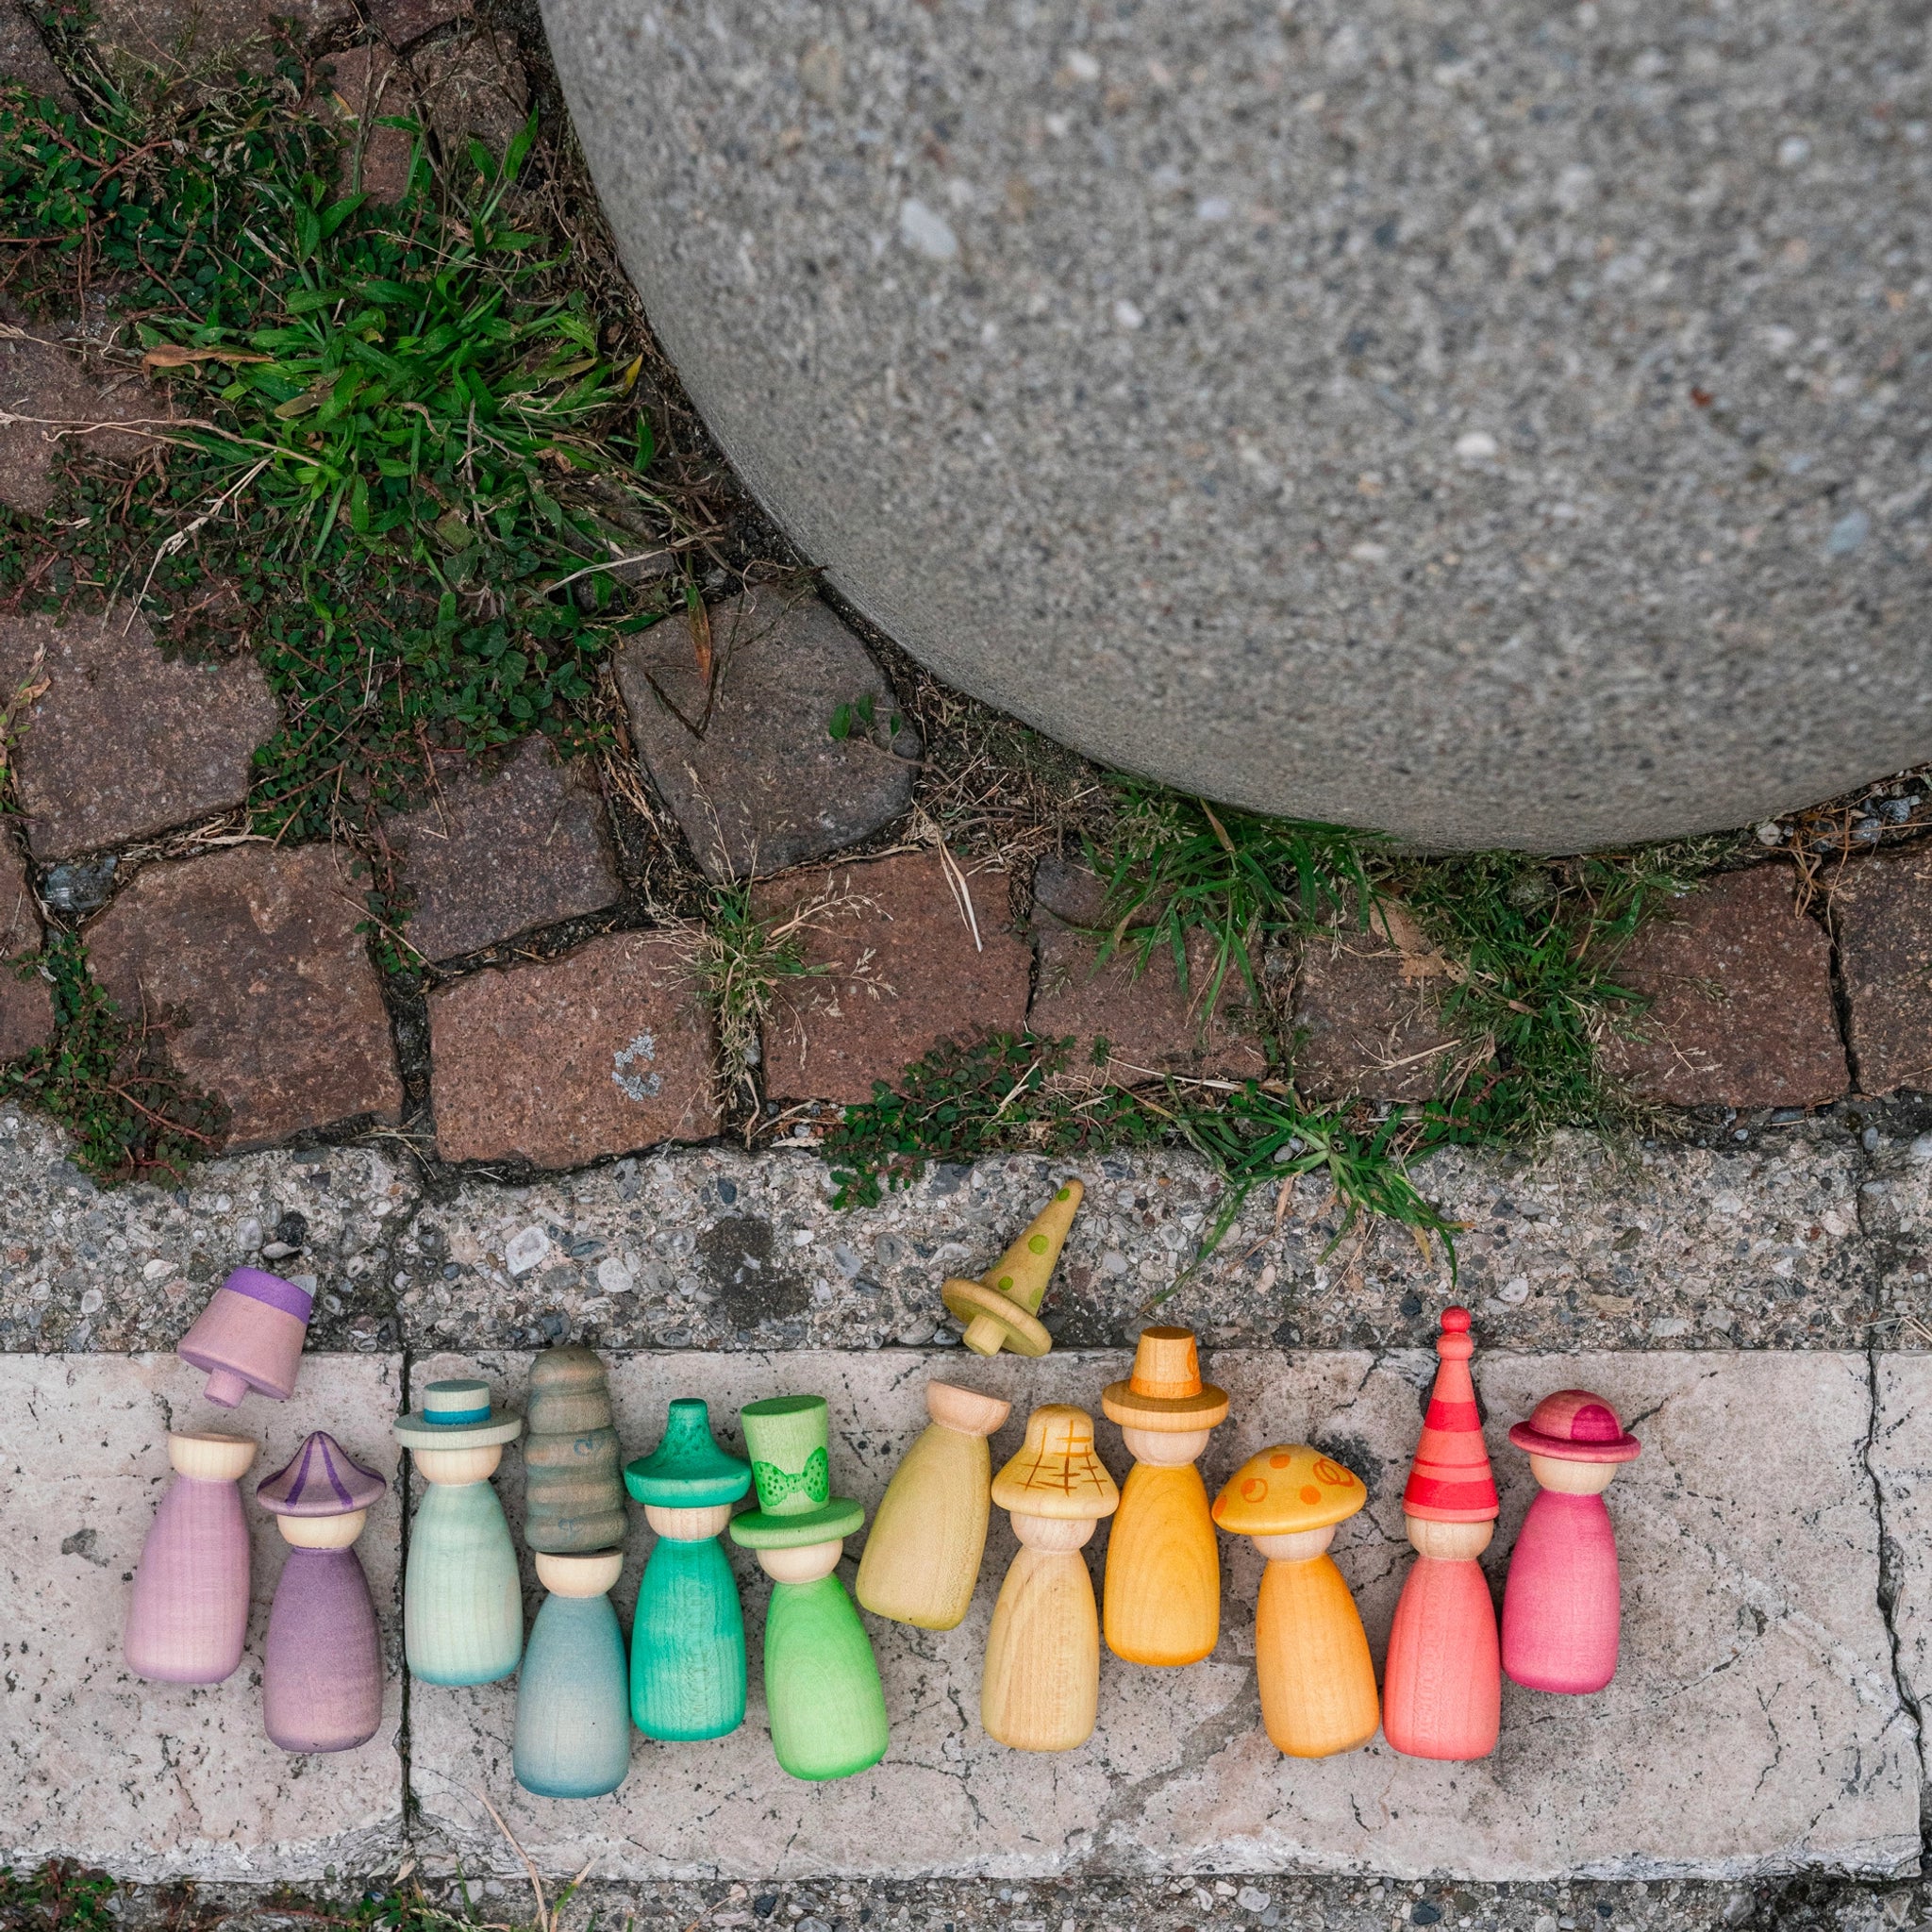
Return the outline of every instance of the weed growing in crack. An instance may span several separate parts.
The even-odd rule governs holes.
[[[758,1094],[756,1070],[761,1062],[763,1034],[774,996],[783,982],[818,974],[802,957],[800,937],[824,907],[824,900],[803,906],[777,919],[762,917],[754,909],[752,886],[743,883],[716,890],[691,944],[691,958],[700,995],[713,1017],[719,1041],[723,1078],[727,1097],[744,1097],[756,1117]]]
[[[86,1868],[72,1859],[50,1859],[28,1871],[0,1865],[0,1924],[21,1927],[21,1932],[111,1932],[119,1921],[111,1901],[118,1883],[102,1870]]]

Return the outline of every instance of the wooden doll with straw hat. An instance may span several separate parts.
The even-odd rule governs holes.
[[[1005,1349],[1035,1358],[1049,1354],[1053,1339],[1037,1316],[1049,1281],[1084,1193],[1083,1183],[1069,1179],[1059,1187],[1049,1203],[980,1281],[951,1277],[942,1285],[942,1299],[949,1313],[963,1325],[962,1342],[972,1352],[989,1357]]]
[[[1197,1459],[1229,1409],[1226,1393],[1201,1380],[1195,1334],[1183,1327],[1151,1326],[1141,1333],[1130,1378],[1106,1387],[1102,1410],[1121,1427],[1126,1449],[1135,1457],[1109,1533],[1102,1608],[1108,1646],[1124,1660],[1157,1666],[1182,1666],[1208,1656],[1218,1640],[1220,1584],[1217,1540]]]
[[[865,1514],[858,1501],[830,1494],[827,1406],[822,1396],[799,1395],[754,1402],[740,1411],[760,1507],[729,1522],[732,1541],[751,1549],[774,1584],[764,1634],[764,1683],[774,1751],[783,1770],[801,1779],[819,1780],[851,1775],[880,1760],[890,1740],[878,1667],[866,1630],[836,1574],[845,1537],[861,1528]]]
[[[1489,1463],[1469,1363],[1474,1352],[1468,1309],[1453,1306],[1443,1311],[1438,1343],[1439,1370],[1404,1497],[1406,1533],[1419,1555],[1397,1603],[1385,1665],[1383,1731],[1391,1747],[1406,1755],[1451,1761],[1483,1757],[1496,1747],[1500,1720],[1500,1662],[1496,1616],[1486,1579],[1476,1560],[1492,1538],[1499,1504]]]
[[[408,1450],[428,1487],[414,1520],[406,1570],[404,1602],[406,1657],[410,1673],[425,1682],[453,1686],[481,1684],[505,1678],[516,1671],[523,1650],[523,1607],[518,1562],[504,1512],[489,1479],[500,1463],[503,1450],[523,1429],[522,1416],[496,1408],[488,1383],[472,1377],[434,1381],[424,1390],[423,1407],[393,1424],[395,1438]]]

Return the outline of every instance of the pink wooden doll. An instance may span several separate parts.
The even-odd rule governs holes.
[[[1511,1680],[1531,1689],[1574,1695],[1605,1688],[1614,1675],[1619,1651],[1620,1583],[1614,1531],[1602,1495],[1621,1465],[1639,1456],[1641,1443],[1624,1431],[1612,1407],[1589,1391],[1566,1389],[1542,1400],[1528,1421],[1511,1427],[1510,1441],[1529,1454],[1531,1473],[1541,1486],[1511,1555],[1502,1618],[1502,1664]]]
[[[1483,1757],[1495,1749],[1500,1724],[1500,1670],[1496,1617],[1486,1579],[1476,1559],[1491,1541],[1499,1508],[1468,1363],[1474,1352],[1468,1310],[1453,1306],[1443,1311],[1438,1345],[1440,1367],[1404,1498],[1406,1533],[1419,1555],[1402,1591],[1392,1625],[1385,1668],[1383,1730],[1390,1746],[1405,1755],[1450,1761]]]

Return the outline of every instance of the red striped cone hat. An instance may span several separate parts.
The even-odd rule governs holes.
[[[1465,1307],[1452,1306],[1443,1311],[1437,1346],[1440,1366],[1404,1497],[1404,1514],[1431,1522],[1468,1523],[1492,1520],[1499,1515],[1499,1503],[1490,1466],[1469,1366],[1474,1345],[1470,1335],[1471,1316]]]

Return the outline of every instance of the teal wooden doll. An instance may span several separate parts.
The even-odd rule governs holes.
[[[411,1674],[428,1683],[456,1686],[494,1682],[514,1673],[523,1650],[523,1608],[517,1558],[504,1513],[489,1479],[523,1426],[522,1416],[494,1408],[489,1386],[481,1380],[458,1379],[427,1384],[422,1407],[393,1424],[394,1436],[409,1452],[427,1488],[414,1520],[404,1582],[405,1655]]]
[[[740,1413],[761,1507],[729,1522],[732,1540],[751,1549],[774,1583],[764,1639],[764,1683],[773,1746],[781,1767],[797,1778],[816,1780],[851,1775],[880,1760],[889,1743],[888,1724],[877,1665],[866,1631],[835,1572],[844,1538],[863,1525],[863,1509],[856,1500],[829,1496],[827,1404],[818,1396],[790,1396],[749,1404]]]
[[[608,1592],[619,1577],[624,1558],[622,1550],[575,1555],[539,1553],[534,1559],[539,1579],[550,1593],[536,1617],[519,1677],[513,1756],[514,1776],[524,1788],[541,1796],[569,1800],[600,1796],[618,1789],[630,1766],[630,1731],[626,1703],[625,1645]]]
[[[643,1572],[631,1631],[630,1713],[639,1730],[655,1739],[684,1741],[722,1737],[736,1729],[743,1720],[746,1699],[746,1654],[742,1617],[735,1577],[718,1541],[731,1517],[731,1507],[751,1487],[751,1467],[716,1444],[703,1399],[674,1399],[662,1441],[652,1454],[626,1464],[624,1481],[658,1538]]]

